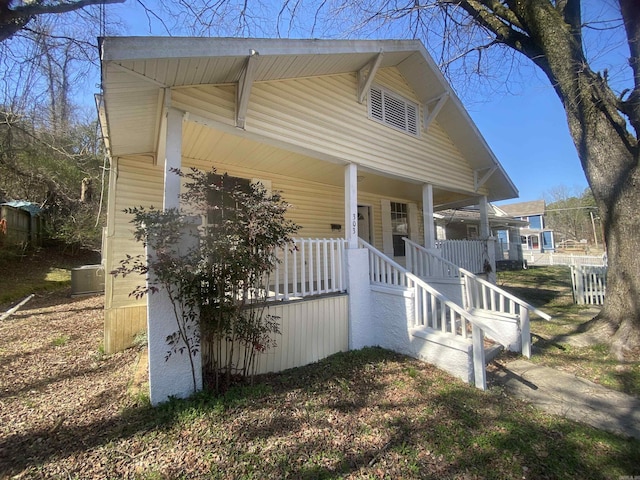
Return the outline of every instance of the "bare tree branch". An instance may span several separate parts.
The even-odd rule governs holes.
[[[46,3],[36,2],[31,2],[12,8],[6,8],[0,9],[0,42],[4,41],[10,38],[22,29],[26,27],[29,22],[39,15],[68,13],[77,10],[93,5],[100,5],[120,3],[124,3],[125,0],[75,0],[77,1],[65,2]]]

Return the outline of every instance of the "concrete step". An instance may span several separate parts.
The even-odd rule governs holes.
[[[497,343],[492,343],[494,342],[489,343],[485,342],[485,364],[488,364],[501,354],[500,353],[504,350],[503,346]]]

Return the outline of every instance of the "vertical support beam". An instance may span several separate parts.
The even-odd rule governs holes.
[[[158,285],[153,271],[148,271],[147,284],[160,287],[156,293],[147,295],[147,330],[149,365],[149,388],[151,404],[154,406],[167,401],[172,397],[185,398],[202,389],[202,361],[201,352],[198,346],[200,335],[197,320],[187,322],[189,327],[188,340],[190,348],[181,339],[178,346],[186,348],[184,352],[174,352],[167,358],[167,353],[170,348],[167,343],[167,338],[177,331],[176,316],[179,314],[188,319],[191,312],[182,311],[178,308],[177,314],[166,287]],[[199,223],[199,217],[194,217],[192,223],[185,225],[181,238],[177,246],[179,253],[185,255],[190,251],[198,247],[198,241],[196,233]],[[156,253],[152,245],[147,245],[146,253],[148,258],[154,258]],[[199,313],[193,312],[196,320]]]
[[[357,201],[357,165],[352,163],[345,166],[345,178],[344,182],[345,194],[345,232],[347,243],[347,248],[352,249],[358,248],[358,224]]]
[[[181,169],[182,151],[182,124],[185,113],[173,108],[168,108],[167,113],[166,156],[164,167],[164,178],[163,209],[179,208],[180,181],[180,177],[171,171],[172,168]]]
[[[531,358],[531,347],[532,349],[531,340],[529,310],[521,306],[520,315],[521,343],[522,355],[527,358]]]
[[[484,336],[482,329],[476,325],[472,325],[473,362],[474,374],[474,380],[476,388],[483,390],[486,390],[486,382],[485,355],[483,338]]]
[[[480,239],[488,239],[491,235],[489,223],[488,208],[488,201],[486,196],[482,196],[479,203],[480,219]]]
[[[424,245],[426,249],[431,249],[435,248],[436,235],[435,234],[433,199],[433,186],[430,184],[423,184],[422,189],[423,217],[424,229]]]
[[[490,283],[496,284],[496,241],[491,235],[488,212],[489,208],[488,201],[486,196],[481,196],[479,201],[480,219],[480,232],[479,232],[481,240],[485,242],[484,271],[488,274],[487,279]]]

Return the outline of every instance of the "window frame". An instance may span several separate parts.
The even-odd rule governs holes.
[[[408,203],[390,201],[391,228],[393,251],[393,257],[402,257],[406,256],[405,243],[401,238],[409,237],[410,230],[409,223],[409,207]],[[396,230],[398,224],[396,221],[400,218],[404,218],[404,225],[406,225],[406,231],[403,233]]]

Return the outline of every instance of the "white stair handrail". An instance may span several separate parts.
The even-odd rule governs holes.
[[[447,264],[451,269],[455,269],[458,274],[454,277],[466,277],[475,281],[487,288],[501,295],[546,320],[551,320],[551,316],[531,305],[523,300],[493,284],[462,268],[449,261],[435,255],[422,246],[414,242],[407,238],[404,238],[405,243],[419,251],[423,254],[433,258],[437,262]]]
[[[530,330],[530,311],[546,320],[551,320],[551,316],[534,307],[528,303],[468,271],[449,262],[451,269],[456,269],[460,278],[464,281],[466,293],[466,308],[472,311],[476,309],[499,313],[507,313],[517,316],[520,328],[521,352],[523,356],[530,358],[532,348]],[[413,255],[413,251],[418,252],[428,261],[435,258],[439,262],[448,262],[436,256],[423,247],[404,237],[409,255]]]
[[[363,240],[359,238],[359,247],[368,249],[370,261],[370,280],[372,284],[381,284],[414,289],[415,314],[414,325],[432,328],[439,318],[442,333],[468,338],[467,325],[471,326],[471,333],[474,355],[474,373],[476,386],[482,390],[486,390],[486,380],[485,359],[483,339],[485,330],[490,327],[477,319],[468,311],[454,302],[450,301],[446,296]],[[460,319],[460,333],[458,334],[456,325],[456,314]],[[379,261],[385,263],[384,269],[377,267],[373,269]],[[440,304],[440,308],[435,304],[434,300]],[[386,281],[382,281],[383,277]]]

